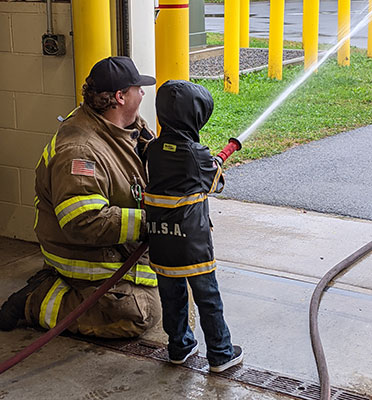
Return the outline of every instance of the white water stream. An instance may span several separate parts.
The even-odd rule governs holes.
[[[250,135],[254,133],[257,128],[285,101],[290,94],[291,94],[303,83],[335,52],[351,37],[364,27],[369,21],[372,14],[372,10],[352,29],[348,35],[347,35],[336,44],[327,51],[324,55],[318,62],[313,64],[301,77],[290,86],[267,108],[254,123],[245,130],[237,139],[241,143],[245,141]]]

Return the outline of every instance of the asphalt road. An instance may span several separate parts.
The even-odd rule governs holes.
[[[248,163],[228,170],[226,174],[226,185],[221,197],[251,202],[280,206],[285,206],[326,213],[372,220],[372,159],[371,155],[372,143],[372,125],[345,133],[297,147],[277,156]],[[337,43],[337,0],[320,0],[319,41],[325,43]],[[285,16],[284,39],[302,41],[302,1],[285,0]],[[252,36],[268,38],[270,1],[251,2],[250,13],[250,31]],[[351,27],[355,26],[367,13],[368,0],[351,0]],[[206,17],[206,31],[223,32],[224,26],[224,17]],[[367,27],[350,40],[352,45],[363,48],[367,47]],[[207,4],[205,8],[206,15],[223,15],[224,5]]]
[[[369,126],[340,134],[291,149],[279,155],[255,161],[229,169],[225,174],[226,180],[225,190],[220,194],[224,197],[238,200],[280,206],[287,206],[307,210],[372,220],[372,159],[371,155],[372,143],[372,126]]]
[[[334,44],[337,42],[337,4],[337,0],[320,0],[319,31],[319,42]],[[284,40],[302,41],[302,1],[294,0],[285,0],[285,6],[284,29]],[[269,34],[270,1],[250,2],[250,34],[255,37],[267,38]],[[351,27],[355,26],[368,12],[368,0],[351,0]],[[205,24],[206,31],[223,33],[224,29],[224,18],[218,17],[206,17]],[[368,33],[367,26],[351,38],[351,45],[362,48],[367,48],[367,35]],[[211,15],[218,15],[222,16],[224,11],[224,6],[217,4],[206,4],[205,9],[206,16]]]

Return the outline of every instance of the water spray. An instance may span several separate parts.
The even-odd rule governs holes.
[[[300,86],[334,53],[348,40],[368,23],[372,14],[371,10],[347,35],[327,51],[319,61],[311,65],[307,71],[296,81],[283,92],[260,116],[255,122],[251,125],[237,138],[230,138],[228,144],[217,156],[221,163],[225,162],[227,158],[235,152],[240,150],[244,141],[255,132],[258,127],[296,90]]]
[[[331,388],[330,384],[327,364],[323,348],[321,342],[318,326],[318,312],[322,294],[332,280],[342,272],[349,268],[360,259],[364,257],[372,251],[372,241],[361,248],[343,260],[326,273],[318,283],[313,293],[310,304],[309,313],[309,317],[310,337],[317,368],[320,384],[320,400],[331,400]],[[349,33],[327,51],[319,61],[311,65],[307,71],[295,82],[289,87],[262,113],[260,117],[237,138],[230,138],[227,146],[217,155],[217,159],[221,164],[236,151],[240,150],[244,141],[255,132],[258,127],[303,83],[334,53],[352,36],[365,26],[369,22],[372,12],[371,10]]]

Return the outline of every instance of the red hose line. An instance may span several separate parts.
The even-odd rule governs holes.
[[[53,328],[47,332],[38,339],[22,350],[14,356],[5,361],[0,364],[0,374],[1,374],[26,358],[39,349],[70,326],[73,321],[74,321],[97,302],[101,296],[107,292],[115,283],[119,281],[122,277],[137,261],[145,251],[147,249],[148,243],[144,242],[136,249],[124,263],[119,270],[102,284],[94,293],[85,300],[74,310],[69,314]]]

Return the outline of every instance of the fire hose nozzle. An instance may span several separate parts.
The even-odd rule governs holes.
[[[241,143],[238,139],[234,138],[230,138],[228,145],[215,157],[222,161],[220,163],[222,166],[222,163],[226,161],[226,159],[232,155],[235,151],[239,151],[242,147]]]

